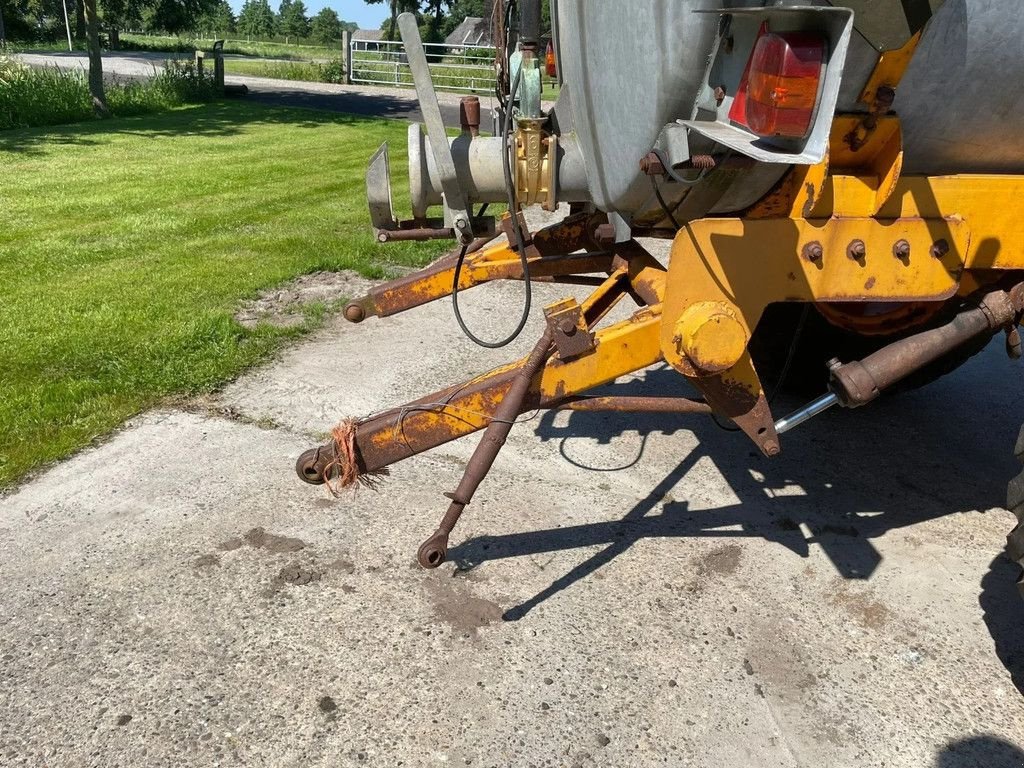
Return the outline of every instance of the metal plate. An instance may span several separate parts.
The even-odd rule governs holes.
[[[938,9],[947,0],[833,0],[833,5],[846,7],[854,10],[854,26],[878,51],[892,50],[902,47],[910,38],[924,27]]]

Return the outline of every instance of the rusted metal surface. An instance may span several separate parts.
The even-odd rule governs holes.
[[[844,142],[855,152],[864,147],[877,127],[879,118],[889,112],[895,99],[896,89],[917,48],[921,35],[918,30],[901,48],[883,52],[860,97],[860,101],[870,107],[859,123],[845,135]]]
[[[1013,304],[1008,293],[1000,290],[985,295],[978,306],[960,311],[950,323],[894,342],[862,360],[831,366],[830,387],[845,407],[857,407],[872,401],[884,390],[962,345],[983,334],[991,335],[1001,328],[1014,322],[1020,309]]]
[[[592,352],[595,347],[594,335],[590,332],[582,308],[574,298],[568,298],[543,308],[549,334],[561,360],[569,360]]]
[[[707,154],[698,154],[692,156],[687,164],[690,168],[702,170],[710,170],[716,168],[717,162],[714,156]],[[748,167],[745,162],[742,167]]]
[[[554,407],[560,410],[647,413],[672,413],[709,414],[713,412],[711,406],[707,403],[684,398],[668,397],[626,396],[573,396]]]
[[[634,298],[638,298],[649,306],[661,303],[664,297],[667,271],[650,253],[634,240],[615,245],[615,257],[612,267],[625,269]]]
[[[552,353],[552,333],[547,329],[523,364],[515,370],[506,394],[499,404],[472,456],[455,491],[447,495],[451,502],[437,529],[419,548],[417,555],[420,565],[426,568],[436,568],[446,559],[449,536],[475,492],[491,468],[515,421],[521,411],[532,381]]]
[[[1022,345],[1021,336],[1016,325],[1006,328],[1006,341],[1005,346],[1008,357],[1015,360],[1020,359],[1022,355]]]
[[[594,247],[591,241],[591,231],[605,216],[582,213],[568,217],[560,222],[531,235],[527,251],[532,276],[539,279],[591,273],[607,273],[611,268],[611,255],[602,253],[571,254],[577,250]],[[449,295],[452,290],[459,249],[455,249],[434,263],[415,273],[388,282],[374,288],[365,297],[348,305],[345,310],[345,317],[356,323],[368,316],[389,316]],[[490,239],[480,238],[471,245],[460,278],[460,291],[495,279],[522,279],[522,266],[518,252],[507,243],[484,249]],[[509,218],[502,225],[508,226]]]
[[[460,101],[460,121],[462,132],[474,137],[479,136],[480,116],[480,102],[478,96],[463,96]]]
[[[753,384],[750,379],[757,380],[751,365],[748,373],[742,365],[730,371],[712,376],[698,377],[688,377],[690,383],[702,393],[714,412],[730,418],[739,429],[745,433],[766,456],[776,456],[780,451],[780,445],[771,410],[759,381]]]
[[[946,302],[855,302],[815,303],[816,310],[831,323],[836,326],[857,334],[867,336],[888,335],[921,326],[936,316],[946,306]]]
[[[496,369],[484,375],[362,420],[356,426],[355,455],[359,474],[372,472],[487,426],[505,398],[522,363],[514,363]],[[520,413],[540,408],[548,408],[595,387],[607,384],[624,374],[650,366],[661,359],[658,338],[659,308],[644,308],[629,319],[598,331],[596,348],[593,354],[569,361],[552,358],[533,380],[522,403]],[[333,445],[329,443],[305,453],[296,468],[306,482],[322,482],[317,476],[336,457]]]
[[[655,152],[650,152],[641,159],[639,165],[640,170],[645,174],[651,176],[660,176],[665,174],[665,168],[661,160]]]

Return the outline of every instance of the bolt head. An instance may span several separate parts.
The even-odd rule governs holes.
[[[803,256],[807,259],[813,262],[820,261],[823,257],[823,249],[820,243],[816,241],[804,245],[803,250]]]
[[[561,321],[558,327],[562,333],[568,336],[574,335],[578,329],[576,324],[570,319],[566,318]]]
[[[931,246],[930,253],[935,258],[941,258],[949,252],[950,248],[948,241],[945,239],[939,239]]]
[[[909,242],[903,239],[901,239],[894,244],[893,251],[894,256],[901,259],[907,258],[910,256],[911,248]]]
[[[863,259],[866,255],[866,244],[861,240],[857,239],[852,241],[847,248],[847,252],[850,258],[856,260]]]

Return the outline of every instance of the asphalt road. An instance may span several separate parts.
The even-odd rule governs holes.
[[[271,105],[320,109],[355,114],[418,121],[423,120],[414,92],[408,89],[394,89],[371,86],[324,84],[229,75],[224,79],[231,84],[245,84],[249,89],[248,99]],[[169,58],[192,58],[187,54],[136,52],[103,55],[104,73],[107,78],[147,78]],[[33,66],[55,66],[66,69],[88,69],[87,55],[83,52],[19,53],[20,59]],[[443,119],[448,127],[459,127],[459,95],[441,92],[439,99]],[[485,97],[481,99],[483,109],[482,116],[487,119],[490,100]]]
[[[292,462],[340,419],[400,404],[521,354],[541,330],[537,318],[511,350],[479,350],[459,334],[446,301],[352,326],[339,319],[209,400],[141,415],[107,441],[42,474],[0,502],[0,763],[12,766],[808,766],[1010,768],[1024,761],[1024,608],[1015,588],[1016,568],[998,555],[1014,517],[1001,507],[1006,481],[1018,468],[1010,452],[1022,419],[1021,372],[996,343],[953,375],[929,387],[854,411],[832,411],[784,436],[782,456],[770,461],[704,418],[542,413],[519,423],[453,537],[452,561],[433,572],[415,566],[415,548],[434,528],[476,439],[457,441],[395,466],[379,490],[332,496],[295,478]],[[463,296],[469,323],[495,337],[513,321],[520,285],[479,288]],[[675,394],[682,384],[672,372],[654,368],[621,382],[628,392]],[[546,284],[537,288],[538,305],[563,294]]]

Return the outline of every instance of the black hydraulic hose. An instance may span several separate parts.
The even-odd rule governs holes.
[[[467,253],[468,245],[463,246],[457,260],[453,279],[452,302],[457,324],[466,336],[477,345],[487,348],[500,348],[508,345],[519,336],[527,324],[532,306],[532,286],[524,238],[520,224],[511,167],[509,140],[511,133],[512,113],[521,78],[521,67],[517,72],[511,87],[503,125],[503,164],[509,211],[512,217],[512,227],[520,259],[524,284],[524,302],[521,317],[516,327],[510,335],[496,342],[489,342],[478,337],[467,326],[461,314],[458,303],[459,285],[462,267]],[[486,203],[477,216],[481,216],[486,208]]]

